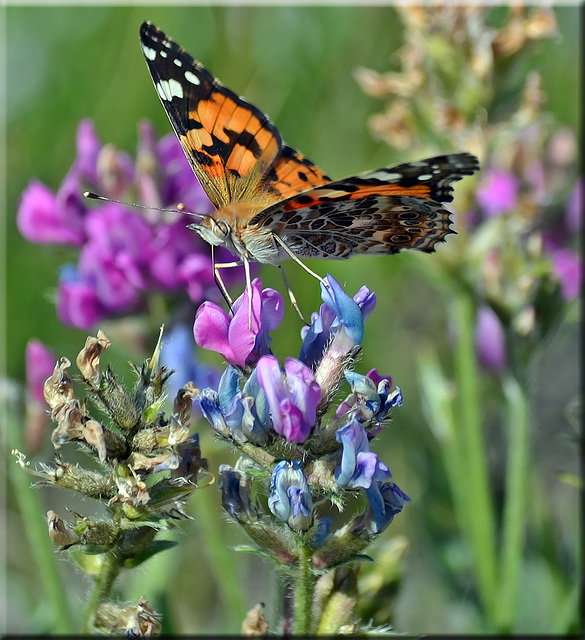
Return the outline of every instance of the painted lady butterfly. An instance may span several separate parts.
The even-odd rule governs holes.
[[[144,22],[140,30],[141,46],[157,92],[193,170],[217,211],[213,216],[201,216],[201,221],[191,225],[211,246],[225,246],[236,256],[245,267],[249,275],[249,261],[278,265],[285,258],[345,259],[357,254],[394,254],[404,248],[430,252],[450,233],[450,212],[440,204],[453,201],[452,183],[479,170],[478,158],[468,153],[449,154],[369,172],[334,182],[303,155],[284,143],[278,130],[265,114],[226,87],[171,39],[149,22]]]

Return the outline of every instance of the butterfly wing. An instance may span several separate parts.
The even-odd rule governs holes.
[[[300,154],[283,142],[278,130],[265,114],[222,84],[206,69],[171,39],[149,22],[144,22],[140,29],[141,46],[157,92],[194,172],[216,209],[234,202],[259,201],[259,209],[306,189],[329,181],[328,177]]]
[[[441,204],[453,201],[453,183],[479,170],[478,158],[466,152],[441,156],[369,172],[312,189],[269,207],[252,218],[248,226],[251,236],[267,229],[280,238],[294,254],[301,258],[344,259],[356,254],[392,254],[406,248],[429,252],[450,233],[450,212]]]

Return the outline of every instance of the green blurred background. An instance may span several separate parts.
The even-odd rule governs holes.
[[[335,178],[413,158],[395,155],[384,143],[372,140],[366,121],[384,105],[361,92],[352,75],[358,65],[386,72],[403,40],[402,24],[391,7],[9,7],[4,14],[7,43],[7,145],[6,244],[7,248],[6,357],[8,380],[23,385],[25,343],[34,336],[73,361],[86,335],[59,324],[52,299],[59,266],[76,255],[64,248],[28,244],[15,229],[15,216],[20,193],[34,176],[56,190],[74,158],[76,125],[81,118],[92,117],[101,140],[134,153],[138,120],[150,118],[161,136],[171,129],[153,87],[138,44],[138,27],[145,18],[157,24],[229,86],[268,113],[287,141]],[[407,536],[409,547],[401,567],[402,580],[385,591],[386,608],[374,622],[392,621],[398,631],[421,633],[484,632],[472,585],[465,572],[466,552],[453,518],[443,462],[423,415],[416,369],[418,355],[430,344],[437,349],[445,369],[450,370],[449,328],[445,319],[450,296],[429,277],[433,256],[404,254],[390,258],[357,258],[345,263],[308,263],[320,273],[331,272],[352,294],[364,283],[378,293],[378,307],[368,323],[360,372],[376,367],[402,388],[405,401],[375,447],[398,483],[413,500],[371,551],[374,558],[390,549],[394,536]],[[555,482],[557,472],[578,473],[578,447],[563,415],[579,391],[578,324],[569,318],[542,347],[532,372],[532,474],[551,484],[551,496],[535,496],[540,526],[533,562],[525,565],[525,592],[516,614],[526,632],[550,631],[560,588],[554,581],[571,572],[579,526],[578,491]],[[244,542],[236,528],[225,523],[215,488],[193,496],[188,505],[194,520],[183,525],[179,546],[125,577],[121,585],[124,599],[144,595],[165,617],[165,632],[237,632],[245,611],[261,600],[271,607],[277,593],[269,565],[226,548],[222,558],[205,545],[209,535],[222,536],[226,547]],[[9,585],[7,631],[20,633],[50,632],[51,616],[14,495],[23,485],[7,482],[7,564]],[[550,110],[559,122],[577,131],[580,114],[578,8],[557,8],[561,38],[541,44],[529,62],[542,76]],[[501,487],[505,456],[498,420],[497,398],[490,402],[490,378],[485,376],[485,428],[494,493]],[[77,621],[89,584],[67,561],[58,562],[64,585],[73,620]],[[305,314],[317,308],[320,302],[317,284],[294,264],[286,269]],[[298,354],[300,322],[292,311],[273,337],[278,357]],[[214,442],[205,424],[199,425],[204,455],[210,458],[212,470],[235,456]],[[107,355],[127,379],[131,377],[125,361],[145,355],[116,343]],[[41,490],[39,518],[50,508],[58,510],[64,495],[52,490]],[[277,269],[264,269],[263,284],[283,290]],[[50,434],[34,460],[51,460]],[[226,570],[240,594],[226,595]],[[95,505],[81,502],[72,508],[87,513]],[[9,389],[18,402],[20,385]],[[10,477],[19,471],[10,459]]]

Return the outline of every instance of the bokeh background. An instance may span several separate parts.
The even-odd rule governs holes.
[[[160,136],[171,128],[155,93],[138,44],[138,27],[144,19],[151,20],[202,62],[227,85],[268,113],[287,141],[335,178],[420,157],[420,150],[400,151],[373,137],[367,121],[383,109],[383,101],[364,94],[353,76],[358,66],[384,72],[397,66],[396,52],[404,42],[404,25],[392,7],[148,7],[10,7],[4,10],[7,65],[6,98],[6,241],[7,285],[4,306],[6,375],[2,382],[2,401],[7,408],[2,459],[7,473],[5,518],[7,586],[6,630],[13,633],[49,633],[54,630],[76,630],[89,583],[63,556],[54,556],[56,574],[41,567],[53,553],[50,540],[31,535],[31,507],[41,525],[47,509],[97,510],[97,506],[80,501],[72,505],[58,490],[42,489],[23,507],[23,496],[30,482],[7,455],[23,422],[25,345],[34,336],[73,361],[87,334],[60,324],[53,300],[60,265],[76,257],[69,248],[29,244],[17,231],[15,220],[20,194],[33,176],[56,190],[74,158],[77,122],[92,117],[101,140],[133,153],[139,119],[150,118]],[[448,308],[454,303],[448,287],[433,277],[433,256],[403,254],[389,258],[357,258],[344,263],[308,263],[320,273],[330,272],[352,293],[365,283],[378,294],[378,306],[367,325],[361,372],[376,367],[401,387],[405,401],[375,447],[389,465],[397,483],[413,499],[369,553],[379,563],[362,569],[363,615],[378,624],[389,623],[400,633],[488,633],[496,630],[478,596],[470,548],[457,521],[448,479],[448,463],[424,406],[419,371],[420,358],[432,348],[448,377],[454,368]],[[576,632],[578,621],[580,510],[579,489],[559,479],[561,473],[579,475],[579,428],[574,416],[580,387],[578,302],[573,304],[539,345],[529,370],[529,456],[526,543],[510,632]],[[164,633],[237,633],[245,612],[260,600],[267,603],[269,615],[278,590],[269,564],[228,548],[246,541],[222,516],[218,492],[210,488],[195,495],[188,504],[193,521],[182,524],[178,546],[124,577],[118,586],[122,600],[135,600],[143,594],[164,617]],[[541,75],[547,100],[544,108],[559,125],[577,132],[580,118],[580,10],[576,7],[557,7],[558,36],[540,41],[511,73],[520,79],[534,69]],[[490,485],[498,516],[504,493],[507,444],[501,398],[493,376],[481,372],[482,424]],[[124,377],[131,378],[127,360],[142,360],[144,343],[133,343],[131,321],[122,328],[106,321],[102,326],[115,343],[106,356]],[[291,309],[274,336],[275,353],[281,358],[299,353],[301,322]],[[292,263],[286,271],[306,315],[320,305],[318,285]],[[196,425],[212,469],[236,458],[215,441],[206,423]],[[53,591],[61,594],[70,617],[69,627],[56,620]],[[31,461],[50,461],[52,453],[49,429]],[[278,271],[266,268],[260,272],[265,285],[283,290]],[[494,25],[505,19],[506,8],[492,10]],[[454,142],[445,152],[459,150]]]

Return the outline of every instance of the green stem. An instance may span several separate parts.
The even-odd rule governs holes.
[[[103,557],[103,562],[95,582],[86,611],[85,619],[82,632],[88,635],[94,631],[93,621],[99,606],[109,595],[120,568],[115,554],[111,553],[106,553]]]
[[[46,520],[42,515],[44,510],[37,490],[31,488],[31,477],[11,461],[9,469],[9,478],[22,520],[24,532],[35,563],[42,590],[41,601],[48,603],[48,609],[53,613],[53,619],[48,622],[55,634],[66,634],[73,633],[75,626],[74,614],[68,603],[66,590],[63,586],[63,580],[58,567],[59,557],[55,552],[55,548],[49,539]],[[21,425],[10,412],[6,411],[7,441],[7,450],[17,449],[23,452]]]
[[[487,454],[483,439],[481,419],[480,384],[475,354],[473,330],[475,323],[475,311],[473,302],[464,291],[460,291],[455,299],[454,320],[457,330],[457,340],[455,352],[455,361],[459,401],[458,434],[462,442],[463,457],[460,461],[466,479],[465,496],[468,513],[473,514],[467,521],[469,542],[471,546],[481,599],[488,620],[494,620],[496,612],[496,562],[494,509],[490,490],[489,475],[487,465]]]
[[[311,618],[313,598],[314,580],[311,571],[311,550],[304,542],[301,547],[294,583],[295,588],[294,605],[294,635],[305,636],[309,635],[311,626]]]
[[[502,632],[511,632],[518,593],[518,582],[522,560],[527,498],[527,479],[529,436],[528,403],[525,391],[514,378],[508,377],[502,382],[508,408],[507,425],[508,443],[507,478],[504,507],[502,540],[503,546],[500,561],[500,583],[497,613],[498,630]]]

